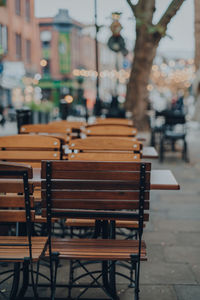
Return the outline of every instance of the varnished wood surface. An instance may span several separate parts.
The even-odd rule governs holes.
[[[92,125],[90,126],[84,130],[82,131],[88,136],[136,136],[138,131],[137,130],[136,128],[129,127],[117,125],[111,125],[105,126],[107,125],[92,126]]]
[[[25,257],[29,257],[29,248],[27,245],[29,240],[25,237],[17,236],[0,236],[0,262],[3,258],[3,261],[9,261],[13,262],[13,260],[16,262],[23,262]],[[44,249],[47,242],[47,238],[45,237],[32,237],[32,257],[33,261],[37,261],[43,253],[43,249]],[[20,244],[23,246],[15,246],[15,244]],[[2,244],[9,244],[4,246]]]
[[[109,152],[81,152],[79,153],[70,153],[68,156],[68,160],[75,161],[106,161],[110,162],[113,161],[118,162],[116,161],[133,162],[139,162],[141,159],[141,155],[137,153],[133,153]]]
[[[131,139],[117,138],[119,139],[113,138],[107,139],[95,137],[87,137],[89,138],[81,139],[76,139],[72,140],[69,144],[69,149],[74,150],[79,150],[84,151],[89,150],[110,151],[140,151],[143,145],[139,142]]]
[[[150,183],[151,181],[150,188],[152,190],[178,190],[181,188],[180,187],[173,174],[170,170],[152,170],[151,172],[151,176]],[[41,186],[41,169],[37,168],[34,168],[33,171],[33,182],[35,186]]]
[[[99,125],[97,124],[107,125],[105,124],[112,125],[123,125],[133,127],[133,121],[131,120],[126,119],[122,118],[96,118],[96,119],[92,125],[96,124]]]
[[[58,252],[60,253],[59,257],[63,259],[70,259],[93,260],[125,260],[129,261],[131,254],[138,254],[138,240],[114,240],[94,239],[88,240],[90,239],[57,239],[53,239],[52,244],[52,251]],[[144,241],[142,241],[141,260],[146,260],[146,246]],[[46,254],[48,257],[48,252]]]

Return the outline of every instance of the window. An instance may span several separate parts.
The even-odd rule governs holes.
[[[8,31],[7,26],[3,25],[0,24],[0,54],[4,54],[8,52]]]
[[[15,10],[16,14],[20,16],[21,14],[21,0],[15,0]]]
[[[25,13],[26,19],[29,23],[31,18],[30,5],[30,0],[26,0],[25,5]]]
[[[26,60],[29,64],[31,61],[31,41],[30,40],[26,40]]]
[[[21,59],[22,55],[22,41],[21,36],[20,34],[16,34],[16,57],[17,59]]]

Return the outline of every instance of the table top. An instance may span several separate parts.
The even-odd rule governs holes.
[[[151,173],[151,190],[179,190],[180,188],[180,187],[173,174],[170,170],[152,170]],[[33,171],[33,182],[35,186],[40,186],[41,184],[41,177],[40,173],[41,169],[39,168],[34,168]]]
[[[147,146],[149,147],[143,147],[142,152],[142,158],[147,158],[151,159],[158,158],[158,153],[154,147],[153,147]]]

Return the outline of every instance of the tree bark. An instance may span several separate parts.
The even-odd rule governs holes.
[[[148,93],[147,86],[149,82],[149,79],[154,58],[155,58],[157,46],[157,42],[150,36],[144,32],[137,35],[134,52],[134,59],[130,76],[129,82],[127,87],[126,108],[127,110],[132,112],[135,126],[141,130],[146,129],[147,125],[147,120],[145,117],[145,115],[148,103]]]
[[[127,0],[127,2],[131,8],[136,20],[136,39],[134,51],[134,59],[127,89],[126,100],[125,106],[127,110],[132,112],[134,123],[139,130],[145,129],[147,125],[146,109],[148,104],[148,95],[147,84],[148,86],[152,66],[156,53],[157,48],[162,37],[166,35],[167,26],[172,18],[177,12],[185,0],[172,0],[170,4],[160,19],[158,23],[154,25],[152,21],[155,10],[155,0],[139,0],[136,6],[132,4],[131,0]]]

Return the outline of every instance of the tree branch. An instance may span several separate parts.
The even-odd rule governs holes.
[[[167,26],[171,20],[176,14],[179,9],[185,0],[172,0],[172,1],[161,18],[160,19],[156,26],[164,27],[163,28],[165,31],[167,28]]]
[[[134,14],[135,14],[135,11],[136,5],[132,4],[131,0],[127,0],[127,2],[131,8]]]

